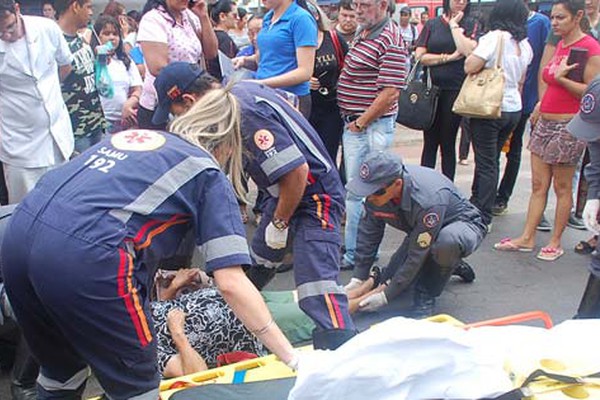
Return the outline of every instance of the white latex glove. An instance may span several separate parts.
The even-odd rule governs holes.
[[[351,278],[350,282],[345,286],[344,287],[345,291],[347,292],[351,290],[355,289],[361,286],[364,282],[364,281],[357,278]]]
[[[268,247],[275,249],[282,249],[286,247],[288,234],[288,228],[281,230],[277,229],[272,222],[266,227],[265,234],[265,241]]]
[[[598,222],[598,214],[600,210],[600,199],[589,199],[586,203],[583,212],[582,217],[585,227],[591,232],[595,234],[600,234],[600,225]]]
[[[294,351],[291,359],[287,362],[286,363],[287,366],[293,370],[296,371],[298,368],[300,360],[300,354],[298,351]]]
[[[359,303],[359,309],[362,311],[374,311],[383,306],[388,304],[387,299],[384,292],[382,291],[369,296]]]

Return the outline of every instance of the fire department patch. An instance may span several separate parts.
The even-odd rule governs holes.
[[[440,219],[438,214],[433,212],[426,214],[423,218],[423,224],[428,228],[432,228],[436,226],[439,222]]]
[[[359,176],[364,180],[368,178],[370,174],[370,171],[368,165],[365,163],[363,163],[360,167],[359,172]]]
[[[161,134],[157,132],[149,130],[128,130],[111,135],[111,144],[116,148],[120,150],[133,151],[150,151],[155,150],[163,146],[167,139]]]
[[[419,234],[417,238],[417,244],[422,248],[426,248],[430,246],[432,238],[431,234],[427,232],[422,232],[424,233]]]
[[[580,109],[582,113],[586,114],[590,114],[594,110],[595,104],[596,103],[594,95],[590,93],[587,93],[582,99],[580,105]]]
[[[260,150],[265,151],[271,148],[274,144],[274,138],[273,134],[269,131],[264,129],[259,129],[254,135],[254,141],[256,145]]]

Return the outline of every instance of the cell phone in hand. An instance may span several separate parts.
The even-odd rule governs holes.
[[[584,82],[584,72],[588,57],[588,49],[574,47],[570,49],[569,55],[567,61],[567,65],[578,64],[577,67],[572,70],[567,74],[567,78],[574,81],[579,82]]]

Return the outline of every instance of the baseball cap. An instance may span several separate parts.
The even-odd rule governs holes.
[[[185,93],[186,89],[204,72],[197,63],[177,62],[173,62],[164,67],[159,74],[154,83],[158,99],[158,103],[152,119],[152,124],[159,125],[168,122],[171,106],[176,99]]]
[[[402,160],[399,156],[385,152],[370,152],[367,156],[359,169],[359,175],[348,182],[346,186],[347,190],[358,196],[364,197],[369,195],[389,184],[393,180],[402,176],[404,168]]]
[[[400,14],[406,14],[410,15],[411,13],[411,9],[408,7],[402,7],[400,10]]]
[[[585,141],[595,141],[600,139],[600,76],[592,81],[586,89],[580,101],[580,111],[572,119],[567,126],[568,131],[576,137]]]

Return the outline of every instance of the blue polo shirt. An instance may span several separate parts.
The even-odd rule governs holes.
[[[300,47],[317,47],[317,27],[316,22],[309,12],[297,5],[294,0],[278,21],[272,24],[273,11],[269,11],[264,17],[262,30],[258,35],[257,40],[260,56],[256,78],[263,79],[281,75],[297,68],[296,49]],[[280,88],[301,96],[310,94],[308,81],[297,85]]]

